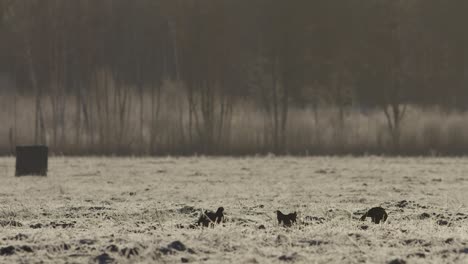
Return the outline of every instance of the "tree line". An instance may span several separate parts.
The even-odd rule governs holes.
[[[144,153],[158,153],[158,133],[169,113],[180,112],[180,126],[188,152],[209,153],[222,152],[223,144],[232,132],[231,126],[241,105],[247,101],[263,114],[265,151],[283,153],[288,151],[288,131],[292,108],[314,108],[312,119],[320,119],[318,107],[326,105],[337,110],[338,127],[344,126],[349,108],[361,111],[375,110],[384,113],[392,152],[400,149],[401,126],[408,105],[436,105],[446,109],[465,110],[468,102],[468,31],[464,28],[468,23],[468,2],[463,0],[347,0],[245,0],[81,0],[73,1],[51,0],[0,0],[0,78],[7,78],[14,84],[4,88],[9,95],[29,97],[34,108],[34,142],[59,146],[66,143],[114,146],[109,152],[128,147],[124,139],[128,133],[138,132],[132,144],[149,145]],[[74,133],[67,132],[67,122],[73,122]],[[13,126],[12,138],[16,141],[17,126]],[[162,89],[167,82],[173,83],[170,89]],[[175,98],[173,104],[167,103],[168,97]]]

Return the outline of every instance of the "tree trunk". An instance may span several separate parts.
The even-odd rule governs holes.
[[[81,125],[81,106],[82,108],[81,101],[81,90],[80,83],[78,80],[78,85],[77,83],[75,87],[76,91],[76,99],[75,122],[76,127],[75,128],[75,143],[78,148],[80,145]]]
[[[35,99],[35,123],[34,140],[35,144],[45,144],[45,137],[44,133],[45,127],[43,123],[42,103],[41,99],[42,97],[42,90],[38,84],[36,72],[34,68],[33,58],[32,57],[31,47],[28,46],[27,49],[26,54],[28,62],[29,74],[30,80],[34,90],[36,94]]]
[[[281,124],[281,132],[280,151],[282,152],[286,151],[287,135],[287,126],[289,107],[289,89],[283,85],[282,89],[283,91],[282,103]]]
[[[279,117],[278,104],[279,106],[278,97],[278,83],[277,64],[277,60],[276,57],[272,63],[271,75],[272,73],[272,94],[273,116],[273,149],[274,153],[278,153],[279,151]]]
[[[396,155],[400,149],[401,127],[401,123],[404,117],[406,110],[406,105],[402,105],[398,103],[393,103],[388,106],[384,106],[384,111],[387,121],[387,123],[390,134],[392,141],[393,150]]]
[[[139,65],[138,74],[138,78],[137,82],[139,95],[140,107],[139,111],[140,117],[139,137],[138,144],[139,142],[139,147],[143,149],[144,141],[144,132],[143,134],[144,126],[144,97],[143,76],[143,70],[141,64]]]
[[[110,140],[112,137],[110,127],[110,107],[109,100],[110,96],[109,81],[109,72],[105,70],[104,75],[104,93],[105,121],[104,119],[105,125],[104,123],[105,138],[104,143],[106,151],[108,152],[110,148]]]

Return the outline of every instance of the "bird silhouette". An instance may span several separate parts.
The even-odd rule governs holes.
[[[286,227],[291,227],[293,223],[296,223],[297,216],[297,212],[292,213],[288,214],[284,214],[280,211],[278,210],[276,211],[277,215],[277,219],[279,224],[281,225],[281,224]]]
[[[379,224],[381,221],[384,222],[387,220],[388,215],[385,210],[381,207],[375,207],[373,208],[372,208],[362,216],[360,220],[364,222],[367,217],[370,217],[373,223]]]
[[[216,212],[206,210],[199,218],[197,222],[197,225],[207,227],[211,225],[212,227],[214,224],[218,224],[224,221],[224,209],[223,207],[219,207]]]

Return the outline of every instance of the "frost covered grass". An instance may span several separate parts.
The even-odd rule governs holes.
[[[254,158],[54,158],[49,161],[49,177],[14,177],[14,158],[0,158],[0,243],[0,262],[47,263],[105,263],[114,261],[118,263],[179,263],[183,262],[212,263],[385,263],[404,260],[408,263],[448,263],[468,261],[468,176],[468,160],[464,158],[386,158],[376,157],[356,158],[348,157],[340,158],[322,157],[308,158],[276,157]],[[220,206],[224,206],[227,220],[225,224],[210,228],[190,229],[201,209],[215,210]],[[385,224],[377,225],[357,219],[372,206],[383,206],[390,216]],[[290,229],[278,226],[274,211],[278,209],[286,213],[297,211],[301,222]]]

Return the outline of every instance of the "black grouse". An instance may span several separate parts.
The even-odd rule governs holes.
[[[297,212],[292,213],[288,214],[284,214],[280,211],[278,210],[276,211],[277,215],[277,218],[278,222],[280,225],[283,224],[283,226],[287,227],[291,227],[293,223],[296,223],[297,216]]]
[[[207,227],[211,225],[218,224],[224,221],[224,209],[223,207],[219,207],[216,212],[210,211],[206,211],[202,214],[197,222],[197,225],[201,225],[205,227]]]
[[[384,222],[386,221],[388,216],[385,210],[381,207],[375,207],[373,208],[372,208],[362,216],[360,220],[364,222],[367,217],[370,217],[373,223],[379,224],[381,221]]]

